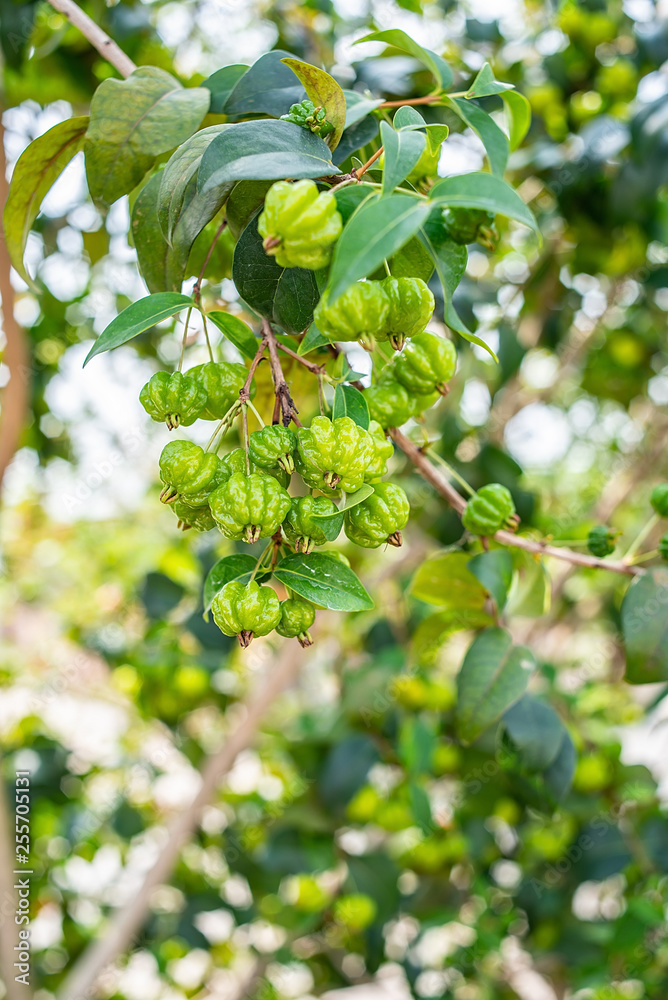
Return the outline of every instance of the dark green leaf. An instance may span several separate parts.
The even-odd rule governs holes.
[[[632,684],[642,684],[668,680],[668,568],[657,567],[638,577],[631,583],[623,599],[621,610],[621,627],[626,655],[626,680]]]
[[[430,197],[433,202],[446,206],[461,206],[481,209],[514,219],[538,232],[536,220],[531,212],[514,189],[499,177],[484,172],[475,172],[446,178],[435,184],[430,193]]]
[[[474,556],[469,560],[468,567],[473,574],[480,582],[493,599],[498,609],[502,610],[505,605],[513,577],[513,563],[511,554],[503,549],[497,549]]]
[[[529,695],[524,695],[503,715],[503,723],[507,733],[515,747],[520,751],[523,765],[530,771],[544,771],[551,765],[558,755],[566,730],[557,713],[548,705]]]
[[[5,61],[8,67],[14,70],[20,70],[32,33],[36,11],[38,6],[37,2],[16,2],[16,0],[0,0],[0,44]]]
[[[22,153],[15,166],[3,215],[4,236],[12,264],[21,277],[27,282],[33,284],[23,262],[25,248],[32,225],[39,212],[42,201],[53,184],[72,158],[82,149],[88,122],[88,117],[78,117],[61,122],[33,141]]]
[[[513,85],[500,82],[495,80],[493,71],[489,63],[485,62],[473,82],[470,88],[464,96],[469,99],[503,93],[505,91],[513,89]]]
[[[400,29],[391,29],[382,31],[373,32],[357,40],[355,44],[370,41],[383,41],[392,46],[413,56],[431,71],[438,85],[437,90],[445,89],[453,83],[453,74],[447,63],[438,55],[432,51],[421,46]]]
[[[337,243],[332,262],[329,280],[329,293],[332,301],[342,294],[353,282],[370,274],[409,240],[425,221],[431,210],[428,203],[406,194],[393,194],[382,198],[370,197],[354,212]]]
[[[161,184],[161,175],[157,172],[140,191],[133,207],[131,223],[133,239],[137,253],[139,269],[150,293],[181,290],[188,256],[188,252],[183,249],[176,250],[167,243],[158,219],[158,201]]]
[[[428,725],[422,718],[409,717],[402,723],[399,735],[398,754],[400,761],[412,775],[418,775],[430,771],[436,742],[436,733],[434,724]]]
[[[435,826],[432,816],[430,801],[428,796],[423,788],[413,781],[409,782],[409,794],[412,814],[417,824],[423,834],[428,835],[435,830]]]
[[[334,193],[337,204],[337,209],[345,225],[356,210],[366,199],[373,195],[375,197],[375,189],[367,184],[353,184],[337,189]]]
[[[420,132],[407,130],[403,132],[398,132],[386,122],[380,122],[381,138],[384,150],[384,164],[382,182],[382,195],[388,195],[405,179],[417,163],[425,148],[427,138]]]
[[[312,323],[314,309],[320,297],[314,271],[298,268],[281,268],[274,259],[265,253],[257,229],[257,217],[254,217],[241,235],[235,249],[233,264],[233,279],[240,296],[256,313],[278,324],[288,333],[300,333]]]
[[[124,310],[106,327],[89,352],[84,362],[84,366],[96,355],[120,346],[141,333],[151,328],[161,321],[172,316],[193,304],[191,297],[175,292],[163,292],[147,296],[133,303]]]
[[[231,116],[258,115],[263,114],[278,117],[288,112],[291,105],[300,102],[304,97],[304,90],[292,71],[281,61],[286,57],[291,57],[291,53],[281,50],[273,50],[261,56],[239,80],[230,94],[223,108],[225,114]]]
[[[490,115],[475,104],[461,99],[448,98],[447,103],[456,113],[480,138],[485,148],[492,173],[499,176],[503,175],[506,167],[510,150],[508,139]]]
[[[483,610],[487,597],[486,590],[471,572],[468,566],[469,557],[464,552],[457,550],[444,552],[425,561],[417,571],[411,584],[411,591],[415,597],[428,603],[433,604],[458,612],[464,610]]]
[[[458,694],[457,717],[458,729],[463,742],[472,743],[523,695],[536,664],[531,651],[522,646],[513,646],[511,636],[504,629],[492,628],[484,631],[477,636],[467,653],[457,679]]]
[[[216,310],[206,314],[207,320],[211,320],[223,333],[228,340],[249,360],[253,360],[259,346],[259,341],[248,326],[236,316],[223,311]]]
[[[86,169],[89,188],[94,201],[103,206],[110,204],[137,186],[152,165],[157,155],[179,145],[195,132],[209,107],[210,93],[206,88],[184,89],[176,79],[157,67],[140,67],[125,80],[106,79],[99,86],[92,97],[90,122],[85,141]]]
[[[223,124],[209,127],[198,132],[181,145],[170,158],[160,175],[161,184],[158,202],[158,213],[159,221],[166,239],[169,243],[173,243],[174,231],[188,204],[192,199],[192,182],[197,173],[203,154],[212,140],[231,126]],[[210,199],[210,216],[207,222],[216,215],[222,204],[215,196]]]
[[[304,356],[314,350],[332,343],[322,335],[314,323],[312,323],[300,344],[298,351],[299,356]]]
[[[238,581],[245,585],[249,582],[257,564],[257,560],[252,555],[240,553],[225,557],[217,561],[206,576],[203,591],[204,612],[210,611],[212,600],[227,582]],[[268,578],[268,574],[254,577],[258,583]]]
[[[221,114],[232,91],[240,79],[247,71],[249,67],[244,64],[234,64],[222,68],[214,73],[202,82],[201,86],[209,90],[211,94],[210,113]]]
[[[368,406],[363,393],[353,386],[341,384],[336,386],[332,415],[332,419],[345,416],[349,417],[359,426],[368,430],[370,420]]]
[[[239,180],[276,180],[288,177],[295,179],[337,174],[340,170],[332,163],[330,150],[322,139],[297,125],[286,121],[258,120],[238,124],[214,138],[203,155],[198,177],[198,189],[202,194],[227,182]]]
[[[303,85],[307,95],[314,105],[324,107],[326,111],[326,120],[334,126],[334,131],[327,136],[326,140],[330,149],[334,150],[338,145],[346,123],[346,98],[339,84],[325,71],[309,63],[293,58],[284,58],[282,62],[291,69]]]
[[[352,612],[373,609],[373,602],[357,577],[350,568],[333,556],[323,553],[315,552],[308,555],[296,553],[286,557],[277,565],[274,574],[279,581],[300,596],[320,606],[335,610]]]
[[[369,484],[365,484],[353,493],[346,494],[345,502],[339,509],[337,514],[333,512],[323,515],[312,515],[314,520],[325,521],[342,516],[344,512],[361,503],[374,493],[374,487]]]
[[[355,124],[345,129],[340,142],[333,154],[332,159],[337,166],[341,164],[355,152],[375,139],[379,131],[379,122],[375,117],[371,116],[362,119]]]
[[[543,780],[554,800],[559,803],[571,788],[577,761],[577,755],[575,747],[568,731],[564,728],[562,741],[557,754],[555,758],[543,775]]]

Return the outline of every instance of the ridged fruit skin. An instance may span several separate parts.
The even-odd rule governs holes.
[[[390,482],[382,482],[376,485],[374,493],[361,503],[345,512],[344,520],[345,532],[349,540],[365,548],[376,548],[387,542],[396,546],[401,545],[401,531],[409,521],[410,505],[407,497],[402,488]]]
[[[199,417],[206,405],[208,396],[205,389],[193,378],[178,371],[171,373],[160,371],[153,375],[140,391],[139,400],[150,417],[157,422],[165,422],[170,431],[181,425],[190,426]]]
[[[177,500],[172,506],[172,510],[177,517],[179,522],[178,526],[184,530],[191,528],[201,532],[207,531],[216,527],[216,523],[208,505],[198,506],[193,506],[182,500]]]
[[[285,517],[282,527],[285,537],[295,548],[297,552],[309,553],[313,547],[334,539],[339,532],[343,523],[343,515],[328,520],[328,524],[332,527],[332,522],[338,523],[338,531],[332,530],[325,533],[322,521],[314,520],[313,515],[333,514],[337,508],[329,498],[323,496],[317,497],[308,496],[292,498],[290,508]]]
[[[496,483],[486,485],[476,492],[467,504],[462,517],[462,523],[467,530],[474,534],[484,536],[492,535],[502,528],[515,512],[515,506],[509,490],[501,484]]]
[[[389,301],[390,307],[383,329],[376,335],[377,339],[388,339],[397,350],[401,349],[406,339],[416,336],[424,331],[433,314],[435,304],[433,295],[425,282],[421,278],[389,276],[378,282]]]
[[[203,420],[221,420],[239,398],[239,393],[245,383],[248,373],[243,364],[224,362],[210,362],[205,364],[194,367],[187,372],[188,376],[194,378],[207,394],[207,404],[199,415]],[[250,388],[250,398],[254,398],[256,389],[253,382]]]
[[[373,455],[364,475],[365,483],[376,483],[387,473],[387,463],[394,453],[394,448],[392,442],[386,438],[383,428],[376,420],[370,420],[368,431],[372,439],[373,447]]]
[[[390,302],[379,281],[357,281],[335,300],[330,303],[328,295],[323,295],[314,311],[314,322],[319,331],[329,340],[346,342],[360,340],[370,341],[379,336],[383,336],[390,310]]]
[[[375,421],[384,429],[403,426],[411,417],[417,416],[418,411],[417,396],[409,392],[406,387],[390,376],[366,390],[364,395],[368,406],[371,418]]]
[[[299,462],[297,470],[309,485],[324,490],[340,489],[346,492],[355,492],[363,483],[366,470],[373,457],[374,447],[370,434],[347,416],[337,418],[333,421],[323,416],[316,416],[308,428],[299,428],[298,435]]]
[[[668,483],[662,483],[655,487],[652,491],[650,498],[651,505],[657,514],[661,517],[668,518]]]
[[[159,458],[160,477],[165,486],[162,497],[166,502],[173,502],[178,498],[184,500],[192,507],[206,505],[210,493],[218,486],[222,479],[219,458],[214,454],[203,450],[200,446],[188,441],[179,440],[169,442],[164,448]]]
[[[244,448],[240,447],[221,457],[220,461],[221,467],[221,483],[236,473],[247,474],[246,457]],[[250,460],[250,472],[256,474],[270,476],[275,479],[287,491],[291,477],[283,468],[277,467],[269,469],[259,466]]]
[[[281,618],[276,627],[278,634],[287,638],[297,638],[303,647],[309,646],[313,643],[308,631],[315,621],[315,608],[311,603],[299,598],[289,598],[281,603]]]
[[[273,535],[280,526],[290,507],[290,497],[274,478],[269,475],[234,473],[208,497],[211,511],[222,533],[228,537],[237,540],[243,539],[250,544],[261,538]]]
[[[334,195],[327,192],[319,192],[316,184],[311,180],[301,180],[294,183],[279,181],[272,185],[266,196],[263,210],[258,219],[258,230],[264,241],[263,245],[266,253],[274,257],[279,265],[284,268],[297,267],[318,270],[328,265],[333,245],[341,234],[342,222]]]
[[[587,547],[590,553],[599,558],[603,558],[612,553],[615,548],[615,539],[619,533],[610,529],[607,525],[597,525],[588,533],[587,542]]]
[[[427,332],[423,332],[409,341],[401,353],[394,357],[393,376],[411,392],[415,393],[428,394],[437,391],[443,395],[447,391],[446,386],[455,373],[457,357],[455,348],[451,341]]]
[[[215,623],[226,636],[238,636],[242,646],[247,646],[254,637],[267,635],[276,628],[281,618],[281,609],[280,602],[275,592],[270,587],[258,585],[255,581],[244,585],[238,581],[231,581],[225,585],[213,599],[211,606],[212,613]]]
[[[251,433],[249,441],[249,454],[251,461],[260,467],[270,469],[279,466],[291,474],[294,470],[294,459],[293,454],[297,445],[297,436],[290,428],[277,424],[268,426]]]

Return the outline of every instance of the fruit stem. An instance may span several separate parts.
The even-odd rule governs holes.
[[[246,403],[246,406],[248,406],[255,416],[261,428],[265,428],[265,424],[262,417],[249,399]]]
[[[183,364],[189,325],[191,314],[194,306],[191,305],[188,309],[185,322],[180,355],[177,371],[181,372]]]
[[[636,553],[645,539],[659,522],[660,519],[658,514],[653,514],[644,525],[629,547],[623,558],[623,562],[632,562]]]
[[[206,318],[205,314],[202,312],[203,327],[208,350],[210,361],[212,363],[214,363],[214,357],[210,340]]]
[[[430,452],[430,456],[447,471],[450,476],[472,496],[475,494],[475,490],[468,484],[464,478],[457,473],[455,469],[450,466],[442,457],[435,452]]]

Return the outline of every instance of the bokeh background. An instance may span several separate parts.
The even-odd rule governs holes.
[[[414,997],[479,1000],[663,1000],[668,991],[668,748],[665,685],[626,686],[618,634],[624,579],[516,556],[520,577],[506,614],[514,640],[530,644],[541,664],[531,686],[566,726],[579,756],[572,787],[558,804],[551,800],[530,761],[510,759],[497,740],[464,749],[454,735],[455,677],[471,635],[449,629],[446,611],[415,575],[429,555],[460,540],[462,526],[441,500],[396,457],[393,470],[409,493],[415,514],[400,552],[346,553],[376,599],[376,611],[346,617],[322,613],[298,683],[275,703],[254,745],[243,752],[213,797],[168,883],[154,891],[142,933],[99,982],[98,995],[119,1000],[306,998],[344,989],[351,1000]],[[157,498],[157,458],[169,434],[148,420],[136,397],[150,373],[177,361],[182,330],[171,322],[81,369],[92,340],[122,308],[145,292],[128,238],[127,198],[102,218],[87,198],[83,162],[78,156],[49,193],[27,247],[37,295],[0,259],[5,337],[26,350],[16,379],[0,364],[0,440],[23,425],[17,452],[5,462],[2,508],[0,738],[8,797],[18,767],[33,773],[33,987],[37,1000],[50,999],[91,940],[103,938],[112,909],[130,901],[164,842],[164,826],[193,800],[202,764],[241,717],[243,700],[276,666],[277,646],[258,640],[244,655],[202,617],[201,582],[212,563],[234,547],[219,537],[182,535]],[[649,489],[667,474],[668,341],[668,4],[649,0],[580,3],[316,0],[255,3],[236,0],[103,4],[94,0],[84,6],[136,63],[164,67],[191,85],[228,63],[250,63],[275,46],[327,67],[342,85],[392,100],[427,93],[431,82],[416,61],[376,43],[351,44],[373,28],[398,27],[447,58],[464,87],[486,60],[531,101],[534,124],[510,163],[509,177],[539,218],[543,245],[501,219],[497,252],[475,246],[455,300],[458,312],[501,359],[460,341],[459,374],[428,425],[438,452],[475,487],[497,480],[511,488],[524,526],[578,544],[594,524],[608,521],[630,541],[647,519]],[[46,3],[0,0],[3,141],[7,176],[28,142],[71,114],[85,114],[96,85],[113,71],[66,20]],[[482,166],[483,147],[440,109],[425,110],[452,125],[438,171],[443,177]],[[213,284],[220,307],[238,308],[223,244]],[[360,372],[369,364],[361,350],[351,357]],[[206,360],[194,344],[190,363]]]

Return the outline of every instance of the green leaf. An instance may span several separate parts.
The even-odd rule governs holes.
[[[367,403],[362,392],[353,386],[341,384],[336,386],[332,415],[332,420],[339,417],[348,416],[359,426],[368,431],[370,419]]]
[[[485,62],[475,78],[470,88],[464,96],[468,99],[489,96],[502,93],[513,88],[513,84],[508,84],[495,80],[493,71],[489,63]]]
[[[374,117],[366,117],[344,131],[340,142],[333,154],[332,158],[334,163],[339,166],[355,152],[374,140],[377,136],[379,131],[379,121]]]
[[[434,262],[430,253],[418,236],[410,239],[398,252],[388,259],[387,263],[391,274],[396,277],[416,277],[428,282],[434,271]],[[386,275],[385,267],[381,267],[371,276],[375,279],[383,279]]]
[[[88,122],[88,117],[76,117],[60,123],[36,139],[23,151],[14,168],[3,216],[4,237],[12,264],[20,276],[29,284],[34,286],[23,262],[24,253],[31,227],[39,212],[42,201],[53,184],[73,157],[82,149]]]
[[[160,173],[155,173],[139,193],[132,210],[131,227],[133,239],[137,254],[139,270],[150,293],[181,290],[189,253],[183,249],[176,250],[167,244],[158,219],[158,201],[162,178]]]
[[[457,716],[458,730],[463,741],[471,744],[524,694],[530,677],[536,666],[532,653],[525,647],[513,646],[511,636],[504,629],[491,628],[479,633],[467,653],[457,679],[458,695]]]
[[[543,780],[553,800],[557,803],[563,799],[571,787],[577,762],[577,753],[570,735],[564,726],[562,742],[555,758],[549,767],[543,774]]]
[[[244,64],[234,64],[222,68],[215,72],[202,82],[201,86],[209,90],[211,94],[210,113],[221,114],[232,91],[242,76],[247,72],[249,67]]]
[[[425,561],[416,572],[411,584],[411,592],[417,599],[457,612],[464,610],[483,610],[487,597],[486,590],[471,572],[468,566],[469,556],[458,550],[441,553]]]
[[[508,121],[510,149],[515,150],[521,144],[529,129],[531,122],[531,105],[527,98],[516,90],[510,90],[501,95],[506,107]]]
[[[306,269],[296,268],[281,268],[272,257],[266,254],[262,245],[262,239],[257,230],[257,215],[252,220],[241,235],[234,250],[233,269],[233,279],[240,296],[256,313],[278,324],[288,333],[300,333],[312,324],[314,310],[319,298],[319,293],[314,272]]]
[[[422,620],[417,627],[412,638],[412,649],[419,662],[428,664],[434,661],[440,649],[456,631],[487,628],[495,623],[491,615],[483,611],[474,609],[449,609],[443,611],[439,611]]]
[[[433,203],[445,206],[461,206],[481,209],[508,217],[526,225],[540,235],[534,216],[514,189],[499,177],[483,172],[475,172],[449,177],[437,182],[431,190],[430,197]]]
[[[420,132],[408,130],[398,132],[386,122],[381,122],[380,129],[382,142],[384,150],[384,163],[382,181],[382,195],[388,195],[407,177],[420,158],[425,148],[427,138]]]
[[[346,110],[345,129],[349,128],[361,120],[366,117],[383,103],[383,98],[370,98],[355,91],[344,89],[343,92],[346,102]]]
[[[436,733],[434,724],[427,724],[422,718],[408,717],[403,722],[400,730],[397,750],[400,761],[404,765],[411,775],[418,775],[430,771],[434,751],[436,744]]]
[[[212,140],[231,126],[224,124],[208,127],[198,132],[181,145],[170,158],[160,175],[161,183],[158,205],[159,221],[166,239],[172,245],[174,237],[174,231],[188,204],[187,194],[192,199],[192,182],[197,173],[203,154]],[[223,203],[214,197],[211,201],[211,214],[207,222],[216,215]]]
[[[334,130],[326,139],[330,149],[334,150],[339,143],[346,124],[346,98],[339,84],[325,71],[313,65],[294,58],[285,58],[281,61],[291,69],[303,85],[308,97],[316,106],[320,106],[326,109],[326,120],[334,126]]]
[[[330,150],[322,139],[297,125],[286,121],[257,120],[238,124],[213,139],[204,153],[198,175],[198,189],[202,194],[227,182],[239,180],[278,180],[287,177],[295,179],[311,178],[339,173],[338,168],[332,163]]]
[[[381,31],[373,32],[357,40],[354,44],[371,41],[383,41],[392,46],[413,56],[431,71],[438,85],[436,90],[442,90],[448,88],[453,83],[453,74],[447,63],[438,55],[432,51],[421,46],[400,29],[392,29]]]
[[[475,104],[464,100],[446,97],[445,101],[455,112],[478,136],[484,145],[492,173],[501,177],[505,171],[510,150],[509,140],[490,115]]]
[[[429,215],[430,207],[428,203],[406,194],[393,194],[382,198],[370,197],[352,215],[336,245],[329,277],[329,295],[333,301],[345,291],[353,282],[370,274],[405,244],[417,231]]]
[[[426,835],[433,833],[436,827],[432,817],[431,806],[429,798],[425,790],[412,780],[409,784],[409,796],[412,814],[415,820],[422,833]]]
[[[448,126],[441,123],[427,123],[419,112],[409,106],[405,106],[398,109],[393,120],[393,127],[398,131],[422,129],[426,130],[430,152],[434,152],[448,136],[449,132]]]
[[[176,79],[157,67],[140,67],[125,80],[109,78],[101,83],[92,97],[90,122],[85,141],[86,170],[89,188],[94,201],[104,207],[136,187],[153,164],[157,156],[181,144],[195,132],[209,108],[210,92],[205,88],[184,89]]]
[[[259,58],[237,82],[223,107],[224,113],[229,116],[259,115],[263,113],[277,118],[288,112],[291,105],[300,102],[304,96],[304,90],[292,71],[281,61],[286,57],[291,57],[291,53],[281,50],[272,50]]]
[[[374,487],[369,484],[365,484],[352,494],[346,494],[345,502],[337,511],[322,515],[311,515],[314,520],[324,521],[341,516],[344,512],[361,503],[374,493]]]
[[[552,707],[529,695],[524,695],[503,715],[503,723],[506,731],[512,742],[520,752],[523,764],[529,771],[544,771],[551,765],[558,755],[566,730],[561,720]]]
[[[161,321],[176,314],[185,308],[194,305],[191,297],[175,292],[162,292],[147,296],[133,303],[124,310],[106,327],[89,352],[84,362],[84,367],[94,356],[122,345],[141,333],[151,328]]]
[[[331,342],[321,334],[316,325],[312,323],[301,342],[297,352],[300,356],[304,356],[314,350],[330,344]]]
[[[204,583],[203,594],[204,611],[208,612],[211,607],[212,600],[228,582],[238,581],[244,584],[248,584],[258,562],[252,555],[240,553],[225,557],[217,561],[209,572]],[[259,583],[269,578],[270,574],[256,575],[255,580]]]
[[[511,554],[503,549],[496,549],[475,556],[469,560],[468,567],[473,574],[480,582],[493,599],[498,610],[502,610],[505,605],[513,577],[513,562]]]
[[[315,552],[308,555],[297,553],[287,556],[276,566],[274,574],[279,581],[300,596],[322,607],[347,612],[370,610],[375,605],[357,577],[350,568],[333,556],[325,553]]]
[[[362,183],[345,186],[334,191],[338,211],[345,225],[362,203],[372,196],[377,197],[375,190],[371,185]]]
[[[29,1],[18,3],[13,0],[0,0],[0,45],[6,66],[15,71],[21,71],[27,47],[31,40],[38,3]]]
[[[549,612],[551,600],[551,579],[545,567],[544,560],[530,553],[517,549],[513,549],[512,555],[515,571],[515,578],[508,599],[506,614],[510,616],[540,617]]]
[[[621,628],[626,655],[626,681],[631,684],[653,683],[668,680],[668,568],[657,567],[634,579],[625,594],[621,608]]]
[[[223,333],[228,340],[249,360],[253,360],[257,352],[260,342],[251,329],[241,320],[237,316],[223,311],[216,310],[206,314],[207,320],[211,320]]]

